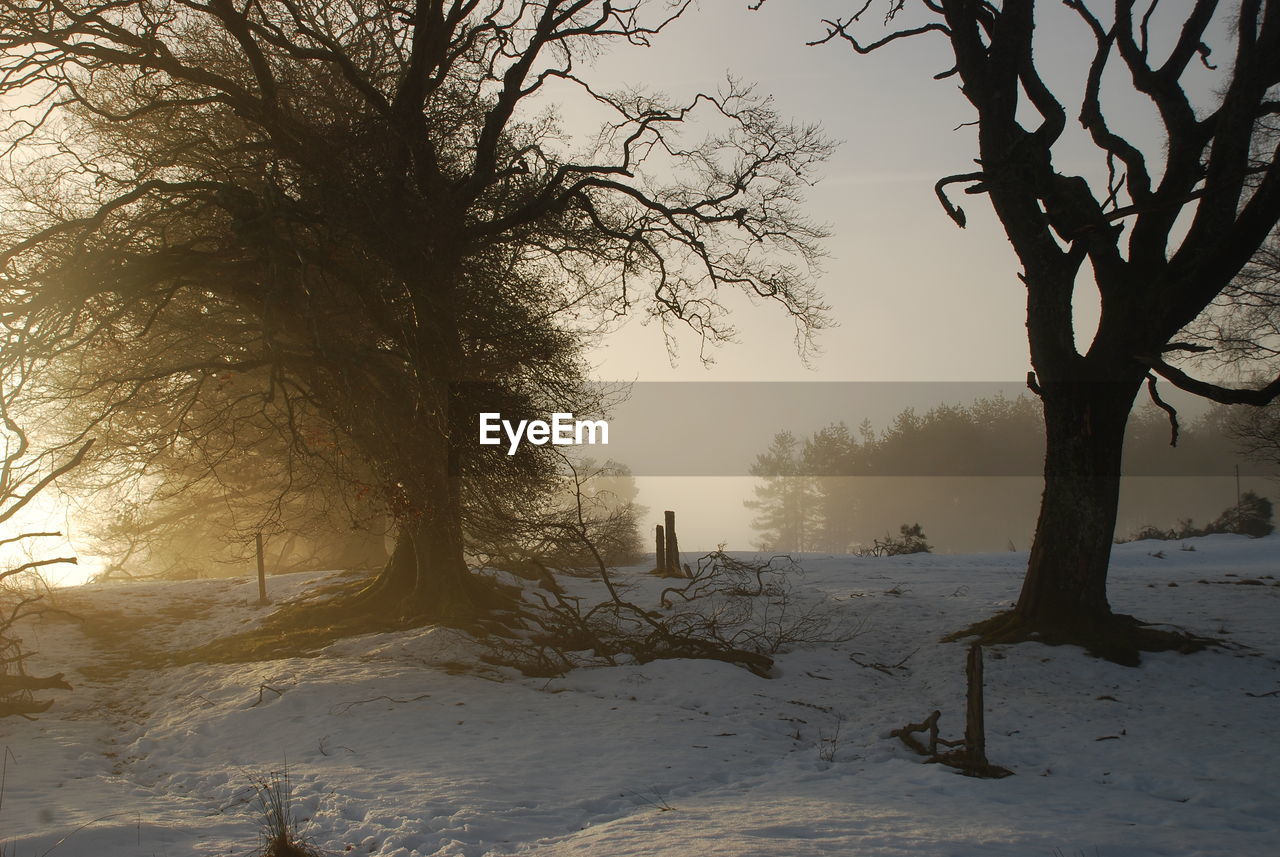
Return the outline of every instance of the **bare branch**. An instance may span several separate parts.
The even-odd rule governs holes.
[[[946,35],[951,32],[944,24],[932,22],[917,27],[893,32],[879,39],[864,44],[856,39],[848,30],[848,26],[857,20],[857,15],[848,19],[825,19],[821,22],[828,28],[825,37],[806,43],[810,46],[823,45],[836,39],[844,40],[855,52],[864,55],[869,54],[896,41],[917,36],[931,32],[938,32]]]
[[[1157,388],[1157,378],[1154,374],[1148,373],[1147,378],[1147,388],[1152,402],[1167,413],[1170,424],[1171,433],[1170,446],[1176,447],[1179,434],[1179,426],[1177,413],[1175,409],[1161,398]]]
[[[79,466],[83,463],[88,452],[96,442],[91,439],[84,443],[74,455],[67,461],[55,468],[24,491],[14,496],[14,500],[0,510],[0,523],[7,521],[24,508],[42,491],[62,476]]]
[[[1280,377],[1259,388],[1253,389],[1229,388],[1193,378],[1181,370],[1166,363],[1158,357],[1138,357],[1140,362],[1151,367],[1155,372],[1181,389],[1222,404],[1244,404],[1258,406],[1266,405],[1280,396]]]
[[[945,188],[948,184],[967,182],[985,182],[985,174],[981,172],[973,172],[964,174],[952,175],[939,180],[935,185],[935,193],[950,218],[961,228],[966,228],[966,217],[963,209],[952,204],[945,193]],[[972,189],[966,189],[967,193]]]

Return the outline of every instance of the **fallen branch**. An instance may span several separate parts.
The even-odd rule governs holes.
[[[345,713],[355,706],[384,700],[393,704],[404,704],[421,700],[430,697],[431,693],[425,693],[414,697],[403,699],[398,699],[387,695],[383,695],[342,704],[333,708],[330,713],[337,715]]]
[[[247,707],[250,708],[256,707],[264,701],[264,695],[265,691],[270,691],[274,693],[278,696],[282,696],[284,691],[278,689],[270,686],[265,683],[261,683],[258,692],[257,700]]]
[[[894,730],[890,733],[892,737],[897,737],[909,748],[921,755],[931,757],[926,761],[931,762],[942,761],[937,752],[939,744],[950,747],[955,747],[963,745],[963,741],[948,741],[939,737],[938,721],[941,714],[941,710],[936,710],[920,723],[910,723],[900,729]],[[916,733],[929,732],[929,742],[927,746],[923,744],[915,737]]]
[[[891,665],[878,662],[865,663],[856,657],[861,652],[850,653],[848,657],[850,661],[862,667],[873,669],[888,675],[892,676],[894,670],[900,670],[907,671],[908,669],[905,665],[910,658],[919,651],[919,647],[905,656],[896,663]]]

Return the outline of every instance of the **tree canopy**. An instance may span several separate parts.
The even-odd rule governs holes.
[[[240,6],[225,0],[53,0],[0,5],[0,94],[17,107],[7,130],[0,272],[6,372],[32,374],[62,358],[115,349],[88,383],[111,388],[107,411],[150,391],[174,408],[168,389],[199,395],[229,373],[258,373],[259,401],[286,414],[313,413],[371,468],[397,522],[397,550],[370,597],[415,614],[466,617],[487,597],[464,568],[465,493],[513,497],[549,466],[534,450],[512,463],[472,442],[476,412],[498,410],[521,416],[595,405],[581,388],[580,335],[603,318],[639,307],[716,342],[729,332],[716,298],[717,286],[778,303],[804,333],[823,322],[824,308],[809,279],[822,231],[799,213],[800,194],[830,147],[814,127],[784,121],[764,99],[736,82],[685,99],[597,89],[580,70],[582,57],[615,44],[645,45],[680,17],[684,4],[598,0],[417,0],[273,0]],[[604,121],[589,145],[562,127],[552,105],[566,98],[589,105]]]

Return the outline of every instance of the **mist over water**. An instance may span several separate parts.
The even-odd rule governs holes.
[[[858,541],[866,544],[897,531],[902,523],[921,523],[936,553],[961,553],[1030,549],[1043,486],[1041,477],[1015,477],[840,477],[860,501],[853,515]],[[758,537],[751,527],[752,512],[743,506],[758,481],[750,477],[640,477],[638,502],[649,510],[644,519],[645,532],[651,535],[653,526],[662,522],[663,509],[678,510],[682,549],[710,551],[722,543],[730,550],[756,550]],[[1236,480],[1232,477],[1123,477],[1116,535],[1125,538],[1146,525],[1170,529],[1186,517],[1204,525],[1236,502]],[[1241,476],[1241,489],[1277,499],[1276,482],[1257,476]]]
[[[827,492],[845,497],[851,548],[897,532],[902,524],[921,523],[935,552],[1026,550],[1032,542],[1043,486],[1043,433],[1036,401],[1021,383],[1011,382],[848,382],[778,383],[737,382],[637,383],[609,413],[611,433],[606,455],[635,474],[649,533],[667,508],[679,512],[681,543],[686,549],[755,549],[761,541],[751,525],[753,512],[742,505],[762,482],[749,474],[776,434],[788,430],[801,442],[840,422],[853,434],[896,432],[892,446],[860,464],[802,469]],[[1139,400],[1131,419],[1116,535],[1122,538],[1145,526],[1171,528],[1187,518],[1203,525],[1236,503],[1238,490],[1274,496],[1276,487],[1265,467],[1240,456],[1202,401],[1173,392],[1166,396],[1178,409],[1182,440],[1172,448],[1167,415]],[[985,407],[999,424],[981,422]],[[970,418],[957,421],[951,410]]]

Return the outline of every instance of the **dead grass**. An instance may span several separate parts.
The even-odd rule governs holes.
[[[297,831],[297,820],[292,807],[292,785],[287,770],[281,772],[273,771],[266,775],[254,777],[251,783],[254,792],[255,804],[261,816],[259,822],[262,847],[258,853],[259,857],[321,857],[321,853],[303,839]]]

